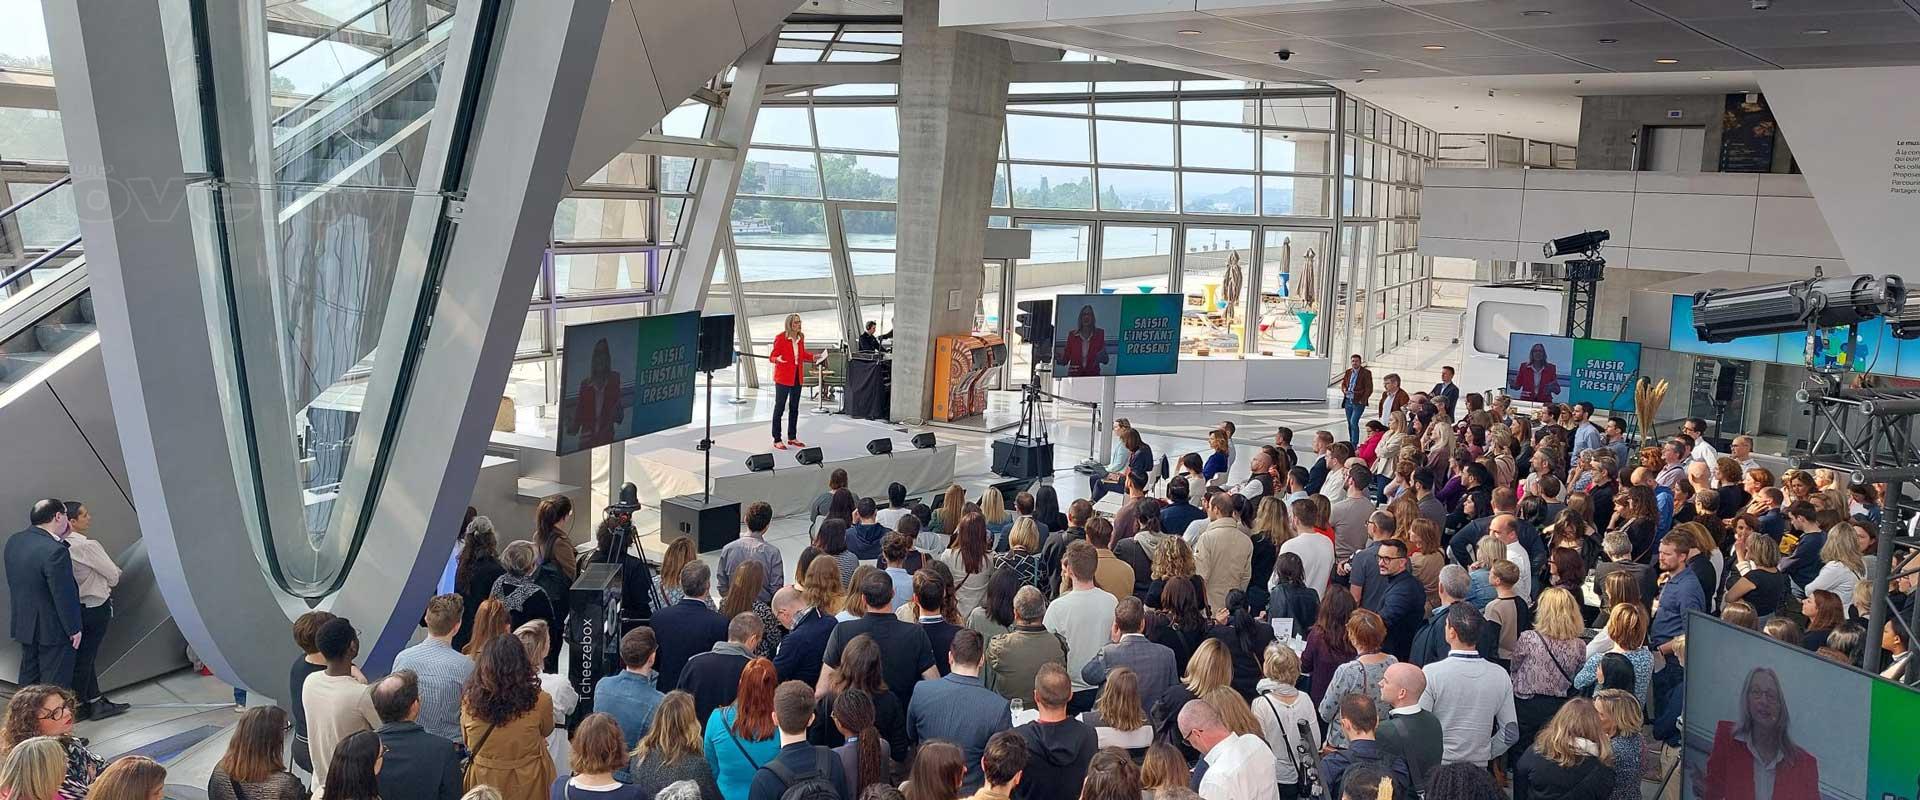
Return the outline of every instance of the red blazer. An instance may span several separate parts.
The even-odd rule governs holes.
[[[1522,365],[1517,371],[1513,385],[1509,387],[1520,391],[1522,402],[1550,403],[1560,388],[1555,365],[1548,363],[1536,373],[1531,363]]]
[[[803,364],[812,363],[815,359],[815,354],[806,350],[803,336],[797,341],[788,338],[787,333],[783,332],[776,335],[770,356],[774,369],[774,379],[777,384],[787,386],[799,386],[803,375]]]
[[[1753,776],[1754,757],[1745,744],[1732,737],[1735,721],[1725,720],[1718,723],[1714,742],[1707,761],[1704,800],[1790,800],[1819,797],[1818,763],[1812,755],[1797,747],[1788,752],[1776,767],[1772,798],[1756,798]]]

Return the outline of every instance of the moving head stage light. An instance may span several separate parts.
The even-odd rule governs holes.
[[[1821,328],[1843,327],[1897,313],[1905,306],[1906,294],[1901,277],[1862,275],[1823,277],[1817,269],[1814,278],[1739,289],[1714,289],[1694,294],[1694,326],[1699,337],[1709,343],[1724,343],[1743,336],[1777,334]]]
[[[1593,230],[1558,238],[1543,245],[1543,252],[1546,258],[1553,258],[1570,254],[1595,252],[1602,244],[1610,239],[1610,230]]]

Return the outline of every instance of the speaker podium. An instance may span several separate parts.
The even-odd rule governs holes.
[[[741,507],[739,502],[725,497],[697,493],[667,498],[661,501],[661,535],[663,543],[670,543],[676,538],[693,537],[698,552],[715,551],[737,538],[741,523]]]

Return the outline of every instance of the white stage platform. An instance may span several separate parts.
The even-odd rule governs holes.
[[[776,517],[804,513],[825,489],[827,476],[835,467],[848,471],[850,489],[858,496],[885,497],[888,484],[898,481],[916,495],[942,490],[951,485],[955,472],[956,445],[943,443],[929,450],[914,450],[909,436],[883,423],[845,417],[803,414],[798,430],[804,442],[822,449],[822,464],[802,467],[795,459],[796,450],[772,451],[768,420],[714,428],[712,469],[714,494],[745,503],[760,499],[772,504]],[[638,485],[645,478],[642,495],[658,498],[701,493],[705,455],[695,448],[704,431],[699,426],[647,435],[627,442],[628,462],[639,467],[641,475],[629,475]],[[748,456],[771,452],[776,460],[774,471],[754,473],[746,469]],[[893,454],[874,457],[865,451],[868,441],[885,437],[893,441]]]

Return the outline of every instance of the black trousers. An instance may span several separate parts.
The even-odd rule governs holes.
[[[73,680],[76,651],[69,641],[63,639],[54,643],[21,643],[22,648],[20,674],[20,685],[48,684],[71,688]]]
[[[776,443],[796,438],[801,386],[789,386],[776,383],[775,403],[771,429],[773,439]],[[781,432],[781,423],[784,411],[787,423],[785,437]]]
[[[80,701],[85,703],[102,697],[96,664],[98,655],[112,617],[111,601],[92,608],[82,607],[82,642],[75,654],[73,681],[73,688]]]

